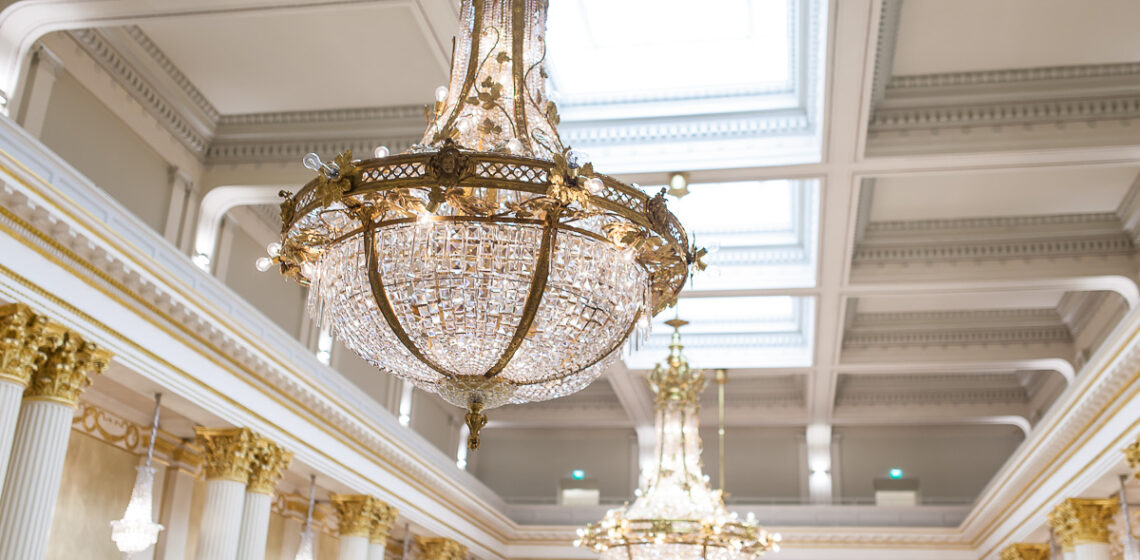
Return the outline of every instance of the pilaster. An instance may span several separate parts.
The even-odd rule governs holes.
[[[369,538],[368,553],[367,560],[384,560],[384,553],[391,528],[394,525],[398,510],[377,499],[375,504]]]
[[[257,437],[253,443],[253,459],[244,501],[237,555],[237,560],[264,560],[265,556],[270,516],[274,492],[281,477],[291,462],[292,454],[267,438]]]
[[[367,560],[369,549],[369,541],[372,531],[377,504],[377,500],[371,496],[357,495],[332,494],[330,498],[338,516],[340,540],[338,560]]]

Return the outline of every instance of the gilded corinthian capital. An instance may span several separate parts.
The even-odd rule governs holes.
[[[464,560],[467,555],[467,548],[456,541],[445,537],[433,537],[415,536],[415,542],[417,547],[421,552],[423,560]]]
[[[1105,499],[1090,499],[1072,498],[1065,500],[1073,508],[1075,519],[1075,526],[1073,540],[1074,545],[1090,543],[1109,543],[1110,526],[1114,516],[1119,508],[1119,501],[1117,497]]]
[[[1055,507],[1053,511],[1047,515],[1048,523],[1053,530],[1054,535],[1058,539],[1064,551],[1072,551],[1074,547],[1074,540],[1076,532],[1076,512],[1073,506],[1067,501],[1065,501]]]
[[[213,429],[195,427],[196,442],[204,449],[204,471],[207,480],[227,480],[245,483],[249,481],[252,463],[255,455],[254,442],[255,436],[249,429],[243,428]]]
[[[370,542],[382,545],[386,544],[389,534],[391,528],[394,524],[397,514],[396,509],[379,500],[375,500],[372,522],[369,538]]]
[[[20,304],[9,304],[0,307],[0,380],[27,386],[34,371],[46,361],[47,357],[44,350],[49,344],[49,337],[58,336],[57,329],[50,328],[46,317],[35,313],[27,306]]]
[[[1133,470],[1137,478],[1140,478],[1140,438],[1138,438],[1136,442],[1134,442],[1125,449],[1124,452],[1130,466]]]
[[[1001,554],[1001,560],[1049,560],[1050,556],[1050,546],[1046,543],[1014,543],[1003,550]]]
[[[253,444],[253,457],[247,491],[272,495],[281,477],[290,464],[293,456],[293,452],[287,452],[280,446],[264,437],[255,437]]]
[[[67,331],[60,337],[49,337],[46,346],[40,347],[45,356],[43,364],[32,374],[24,398],[55,401],[71,406],[76,406],[81,392],[92,383],[92,378],[102,373],[108,365],[111,357],[110,353],[87,341],[73,331]]]
[[[374,514],[378,500],[372,496],[362,495],[331,494],[330,499],[338,515],[339,531],[340,536],[370,537],[372,529]]]

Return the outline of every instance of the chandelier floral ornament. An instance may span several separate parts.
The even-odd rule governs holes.
[[[758,526],[753,515],[742,521],[726,511],[721,490],[711,490],[700,460],[702,448],[698,430],[699,397],[706,384],[704,371],[691,369],[682,353],[679,330],[687,321],[674,319],[667,322],[674,328],[668,358],[646,377],[655,395],[657,441],[654,452],[657,461],[642,473],[644,487],[638,491],[634,503],[608,512],[603,520],[580,530],[576,546],[588,547],[600,552],[602,560],[658,560],[671,559],[744,560],[758,557],[770,550],[778,550],[779,535],[770,533]]]
[[[674,302],[691,269],[704,267],[680,223],[666,208],[664,193],[653,196],[594,170],[584,156],[563,145],[557,132],[558,110],[545,92],[545,40],[546,0],[463,0],[449,86],[438,88],[423,140],[397,156],[380,146],[372,159],[356,160],[349,151],[326,163],[310,153],[304,163],[319,175],[295,194],[282,193],[282,239],[257,266],[265,270],[276,261],[282,273],[310,287],[308,311],[346,346],[372,364],[468,410],[469,447],[476,448],[487,408],[561,397],[585,388],[609,365],[631,333],[646,334],[651,316]]]

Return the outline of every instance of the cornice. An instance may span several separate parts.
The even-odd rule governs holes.
[[[79,29],[68,33],[105,71],[164,126],[168,131],[192,152],[200,155],[204,153],[211,140],[209,136],[198,131],[191,121],[142,75],[105,38],[100,31],[93,29]]]
[[[219,127],[229,127],[259,125],[280,125],[310,123],[346,122],[366,120],[370,121],[387,120],[414,120],[419,122],[424,120],[424,106],[420,105],[373,107],[304,111],[277,112],[223,115],[218,118]]]
[[[843,349],[909,346],[936,346],[989,345],[1071,343],[1072,337],[1066,326],[1055,327],[943,330],[920,331],[910,330],[904,331],[867,333],[849,332],[844,336]]]
[[[877,34],[872,87],[871,108],[874,109],[883,98],[892,78],[893,65],[897,39],[902,0],[882,0],[880,17]]]
[[[1011,229],[1033,227],[1043,227],[1054,228],[1061,226],[1077,224],[1082,225],[1096,225],[1116,230],[1120,229],[1121,220],[1116,212],[1103,212],[1013,216],[977,217],[943,219],[879,221],[869,222],[866,228],[866,234],[896,233],[908,237],[917,232],[929,231],[972,230],[978,229],[1007,231]]]
[[[1119,63],[1111,64],[1077,65],[946,73],[893,76],[885,87],[890,90],[1005,84],[1052,80],[1056,81],[1082,79],[1128,76],[1140,79],[1140,63]],[[883,3],[902,3],[897,0],[888,0]]]
[[[855,248],[853,259],[856,264],[920,261],[997,260],[1068,257],[1081,258],[1096,256],[1131,256],[1135,250],[1132,240],[1123,232],[1076,237],[1072,232],[1066,237],[1042,238],[1004,241],[936,242],[927,239],[925,245],[917,245],[915,240],[893,243],[865,238],[864,243]]]
[[[355,154],[370,155],[376,146],[386,146],[394,153],[402,152],[421,139],[420,137],[401,136],[397,137],[376,137],[372,139],[310,140],[260,142],[255,140],[236,142],[219,141],[211,144],[206,153],[206,161],[210,164],[255,163],[281,161],[299,161],[307,153],[334,154],[350,150]]]
[[[218,121],[220,113],[164,53],[138,26],[131,25],[123,27],[128,36],[135,40],[142,49],[164,70],[167,75],[197,107],[213,121]]]
[[[870,122],[870,131],[875,132],[902,129],[926,129],[971,126],[1031,125],[1047,123],[1052,124],[1065,121],[1107,120],[1140,118],[1140,95],[1117,95],[1097,98],[1085,97],[1055,100],[993,103],[964,103],[959,105],[915,108],[890,108],[882,107],[875,111]]]

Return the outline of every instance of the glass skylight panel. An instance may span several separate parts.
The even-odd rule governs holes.
[[[810,287],[815,285],[818,229],[818,182],[814,180],[778,180],[696,184],[689,184],[689,193],[679,199],[670,196],[668,206],[686,226],[697,246],[709,249],[710,253],[705,259],[709,269],[696,273],[686,293],[713,290],[737,290]],[[646,191],[654,195],[660,187],[647,187]]]
[[[681,329],[684,351],[692,366],[705,369],[730,368],[808,367],[812,361],[814,321],[814,299],[809,297],[777,296],[749,296],[745,297],[711,297],[683,298],[678,302],[675,314],[691,323]],[[650,369],[667,356],[672,330],[663,322],[674,317],[674,311],[668,309],[655,319],[652,333],[646,342],[628,352],[624,359],[629,369]]]
[[[547,41],[552,78],[565,104],[630,100],[675,99],[706,96],[710,93],[734,95],[787,89],[792,78],[790,11],[790,0],[718,0],[715,10],[692,0],[656,0],[648,10],[644,0],[563,0],[551,3]]]

